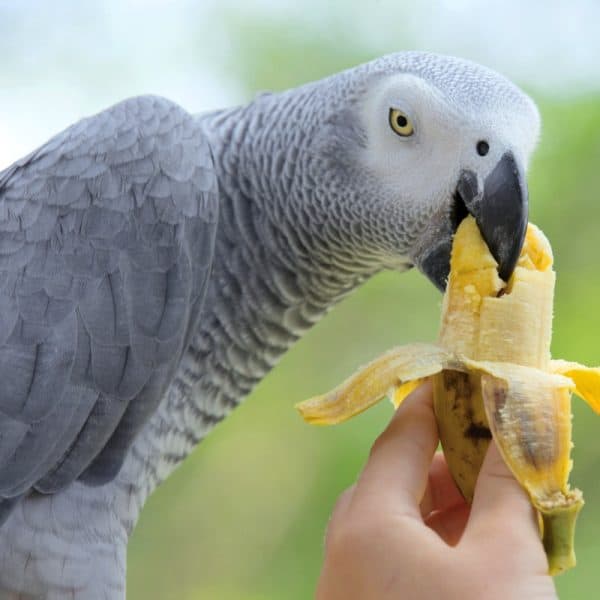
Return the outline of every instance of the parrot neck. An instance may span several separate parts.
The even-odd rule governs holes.
[[[296,340],[312,326],[336,303],[378,270],[379,266],[367,262],[357,265],[338,257],[323,236],[320,248],[311,247],[315,234],[300,215],[295,219],[284,213],[293,193],[291,178],[286,180],[285,169],[302,168],[302,162],[289,167],[290,156],[298,158],[301,150],[288,143],[282,158],[281,140],[269,138],[268,132],[274,130],[273,124],[265,125],[266,116],[254,113],[251,106],[205,116],[219,183],[220,213],[212,275],[199,326],[159,409],[137,438],[119,475],[119,480],[126,486],[142,483],[135,506],[141,507],[146,497],[191,451],[206,434],[244,399]]]

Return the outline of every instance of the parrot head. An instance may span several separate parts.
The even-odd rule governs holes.
[[[499,274],[506,280],[512,274],[522,246],[528,217],[528,202],[525,172],[540,131],[539,113],[533,101],[513,83],[494,71],[463,59],[418,52],[392,54],[317,83],[318,97],[326,99],[323,115],[311,133],[310,164],[303,183],[313,182],[319,205],[314,207],[322,234],[328,227],[328,218],[343,224],[343,232],[336,234],[346,252],[350,246],[363,261],[368,257],[384,268],[416,267],[442,291],[446,286],[452,238],[462,218],[473,214],[483,237],[499,265]]]

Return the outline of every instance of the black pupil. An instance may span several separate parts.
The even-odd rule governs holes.
[[[401,128],[406,127],[406,126],[408,123],[407,118],[403,115],[398,115],[396,119],[396,121],[397,125]]]
[[[482,140],[477,143],[477,151],[480,156],[486,156],[489,150],[489,145],[487,142]]]

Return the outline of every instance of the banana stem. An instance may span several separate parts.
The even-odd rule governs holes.
[[[561,500],[559,505],[539,507],[541,514],[543,526],[542,540],[548,560],[550,575],[557,575],[575,566],[576,562],[574,547],[575,526],[578,514],[584,503],[580,490],[574,490]]]

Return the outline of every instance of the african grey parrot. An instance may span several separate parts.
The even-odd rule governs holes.
[[[294,342],[344,296],[381,269],[405,270],[415,264],[438,288],[445,288],[452,234],[465,214],[472,213],[505,278],[513,271],[527,220],[527,190],[523,175],[540,130],[535,103],[505,78],[474,63],[444,56],[412,52],[391,55],[287,92],[261,95],[247,105],[195,116],[164,98],[146,96],[129,99],[75,124],[0,174],[0,588],[4,598],[124,599],[126,543],[146,498],[213,426],[233,410]]]

